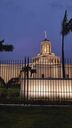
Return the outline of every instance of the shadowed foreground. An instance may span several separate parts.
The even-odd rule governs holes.
[[[72,107],[10,107],[12,106],[8,107],[4,106],[6,107],[1,106],[0,109],[0,128],[72,128]]]

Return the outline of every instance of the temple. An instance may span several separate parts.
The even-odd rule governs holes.
[[[41,41],[40,46],[40,53],[38,53],[36,57],[33,57],[32,62],[33,69],[34,68],[36,68],[37,72],[35,75],[35,77],[46,77],[44,78],[53,77],[61,77],[59,76],[59,72],[57,66],[58,65],[59,67],[60,61],[60,57],[55,55],[55,53],[52,53],[51,43],[50,40],[47,39],[47,36],[45,32],[45,39]]]

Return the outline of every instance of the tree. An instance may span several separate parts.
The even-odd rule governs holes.
[[[0,79],[0,94],[1,100],[2,98],[7,96],[7,91],[6,84],[3,78],[1,76]]]
[[[64,38],[71,30],[72,32],[72,17],[68,22],[67,15],[67,10],[65,10],[64,19],[63,17],[62,26],[61,34],[62,36],[62,66],[63,78],[65,78],[65,62],[64,49]]]
[[[6,84],[3,78],[1,76],[0,78],[0,87],[6,87]]]
[[[26,62],[26,56],[25,59],[25,63],[24,68],[23,66],[21,72],[24,72],[25,73],[24,77],[27,77],[28,80],[29,76],[29,71],[31,75],[30,75],[31,77],[33,73],[36,73],[36,69],[32,69],[31,65],[30,67],[29,64],[29,56],[27,59],[27,65]]]
[[[7,52],[8,50],[8,52],[13,51],[14,48],[13,45],[6,44],[2,44],[4,43],[4,40],[1,40],[0,43],[0,52],[4,52],[3,51]]]
[[[26,80],[27,78],[27,102],[28,100],[28,91],[29,79],[29,71],[31,75],[30,75],[31,77],[33,73],[36,73],[36,69],[32,69],[32,68],[29,64],[29,56],[26,60],[26,56],[25,58],[25,63],[20,72],[20,79],[21,77],[21,73],[24,72],[24,98],[25,98],[25,92]],[[27,61],[27,62],[26,63],[26,61]],[[24,100],[25,100],[25,99],[24,99]]]

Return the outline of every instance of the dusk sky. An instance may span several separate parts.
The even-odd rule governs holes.
[[[11,52],[4,53],[0,53],[0,59],[17,59],[24,58],[24,56],[29,56],[31,57],[36,55],[40,50],[40,43],[44,38],[44,31],[47,31],[47,35],[52,44],[52,52],[54,52],[57,54],[55,55],[61,56],[61,33],[60,35],[61,29],[61,24],[64,14],[66,8],[68,12],[68,18],[69,20],[72,16],[72,0],[0,0],[0,39],[5,39],[5,43],[12,44],[14,45],[14,50],[11,54]],[[72,32],[65,37],[65,57],[68,58],[72,58]]]

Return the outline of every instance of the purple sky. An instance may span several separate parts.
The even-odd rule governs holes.
[[[6,43],[9,43],[14,45],[15,48],[13,53],[0,53],[0,58],[9,59],[13,59],[11,58],[17,59],[24,58],[24,56],[35,56],[38,52],[39,54],[40,45],[40,41],[44,39],[44,33],[45,29],[47,31],[48,39],[51,41],[52,45],[52,51],[56,53],[56,55],[62,56],[61,55],[61,37],[60,33],[61,29],[61,22],[64,15],[64,12],[66,8],[68,11],[68,18],[70,19],[72,16],[72,0],[0,0],[0,38],[2,39],[4,38]],[[68,59],[68,57],[72,58],[72,33],[70,33],[65,39],[65,55]]]

